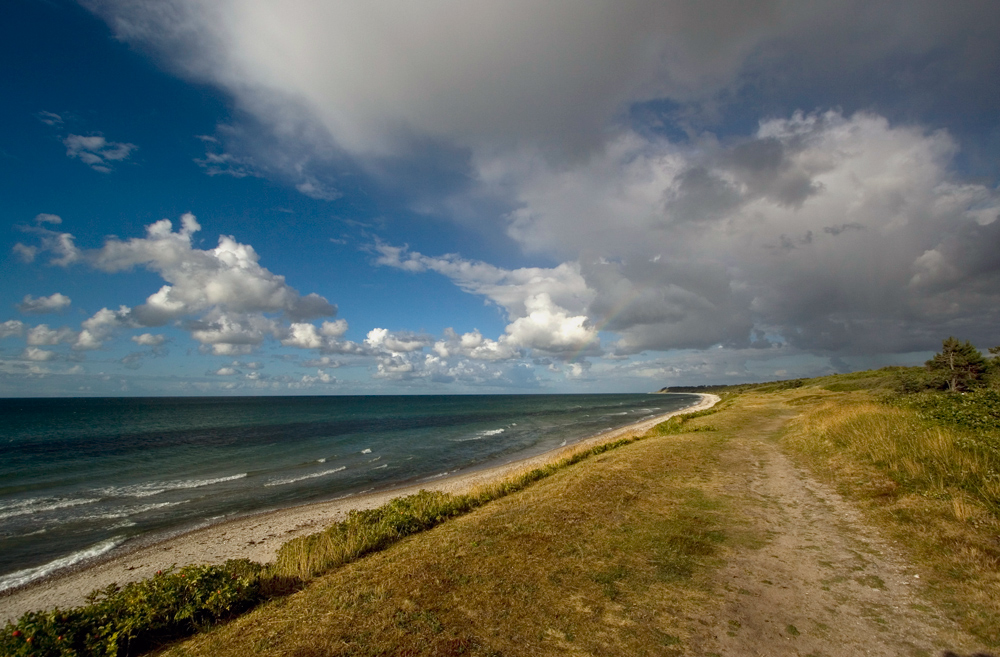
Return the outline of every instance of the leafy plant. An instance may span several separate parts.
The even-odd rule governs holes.
[[[114,584],[89,594],[86,605],[71,609],[26,613],[16,623],[8,623],[0,635],[0,654],[16,657],[64,657],[88,655],[114,657],[139,654],[166,641],[193,633],[199,628],[233,616],[253,606],[260,601],[262,566],[247,560],[229,560],[222,566],[199,565],[159,572],[152,578],[120,587]]]

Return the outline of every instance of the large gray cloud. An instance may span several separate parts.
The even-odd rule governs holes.
[[[930,98],[943,88],[980,89],[985,100],[996,85],[998,10],[990,0],[967,0],[945,4],[931,0],[900,0],[800,3],[771,0],[758,3],[724,0],[692,3],[681,0],[631,0],[616,3],[570,0],[552,2],[433,0],[426,2],[332,3],[319,0],[292,0],[280,3],[257,0],[83,0],[108,21],[119,37],[155,52],[168,66],[188,77],[217,85],[232,94],[241,108],[292,139],[302,139],[302,121],[316,120],[342,149],[358,154],[395,154],[427,138],[490,149],[525,143],[544,143],[568,153],[600,144],[606,124],[634,102],[665,97],[679,102],[719,100],[718,92],[738,94],[750,85],[774,95],[789,95],[809,85],[837,89],[842,97],[861,85],[868,98],[852,98],[852,104],[878,101],[876,90],[889,85],[910,95],[921,93]]]
[[[283,175],[307,195],[332,199],[336,189],[316,172],[317,160],[345,162],[387,178],[443,160],[460,185],[433,198],[415,198],[414,208],[475,216],[483,208],[505,208],[501,222],[524,252],[563,264],[510,271],[456,257],[432,257],[384,248],[381,262],[412,271],[436,271],[505,308],[511,323],[481,356],[525,348],[566,356],[602,329],[615,333],[612,349],[620,354],[719,344],[746,347],[780,341],[801,349],[851,353],[926,349],[948,331],[986,341],[997,319],[997,191],[989,184],[964,182],[953,167],[963,129],[996,130],[995,99],[1000,89],[1000,9],[990,0],[896,0],[805,3],[657,0],[619,2],[473,2],[453,0],[352,4],[304,0],[276,3],[259,0],[85,0],[123,39],[149,51],[181,75],[225,89],[252,129],[222,128],[225,147],[204,160],[212,173]],[[705,129],[738,111],[753,111],[760,128],[720,139]],[[340,342],[313,329],[287,330],[282,339],[335,351]],[[71,241],[46,232],[49,248],[68,263],[76,256]],[[441,349],[461,353],[462,340],[448,335]],[[669,124],[689,130],[685,139],[667,138]],[[399,351],[385,371],[409,366]],[[816,102],[848,111],[812,112]]]
[[[482,169],[513,193],[521,206],[509,216],[509,233],[527,248],[568,258],[584,256],[581,273],[595,299],[589,307],[590,320],[621,334],[620,351],[749,343],[753,326],[805,349],[861,351],[927,349],[929,337],[960,324],[971,338],[988,339],[998,301],[1000,193],[986,185],[961,182],[950,170],[957,146],[945,131],[930,132],[914,126],[894,126],[877,115],[829,112],[765,121],[751,138],[726,145],[716,142],[680,146],[626,132],[583,166],[551,167],[540,157],[526,168],[523,158],[488,161]]]

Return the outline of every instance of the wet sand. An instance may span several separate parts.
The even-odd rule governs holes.
[[[151,577],[157,570],[197,563],[219,564],[229,559],[245,558],[262,563],[273,561],[281,545],[293,538],[318,531],[344,518],[353,509],[375,508],[394,498],[425,490],[464,493],[482,485],[507,478],[516,473],[555,461],[579,449],[642,433],[670,417],[709,408],[720,400],[716,395],[702,394],[700,401],[689,407],[599,434],[536,456],[489,468],[462,473],[413,485],[237,518],[185,533],[148,545],[143,545],[103,560],[79,566],[70,571],[0,594],[0,623],[16,619],[26,612],[56,607],[67,608],[83,604],[87,593],[114,583],[123,584]]]

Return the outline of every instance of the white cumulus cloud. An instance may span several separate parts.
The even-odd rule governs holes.
[[[73,343],[78,339],[79,333],[68,327],[61,327],[57,329],[50,328],[47,324],[40,324],[27,330],[26,340],[28,345],[37,346],[50,346],[62,343]]]
[[[146,346],[157,347],[163,345],[167,339],[164,335],[147,333],[143,333],[143,334],[131,337],[132,341],[141,346]]]
[[[0,324],[0,339],[11,337],[18,337],[24,334],[24,323],[18,320],[8,320]]]
[[[185,324],[193,337],[214,354],[237,355],[249,353],[267,338],[287,338],[288,323],[265,314],[278,313],[296,326],[305,320],[336,315],[337,307],[315,293],[302,295],[286,283],[284,276],[273,273],[259,264],[259,257],[252,246],[240,243],[230,236],[220,235],[217,248],[204,250],[193,247],[192,237],[201,227],[192,213],[181,217],[181,226],[175,231],[171,221],[165,219],[146,226],[146,237],[124,240],[109,238],[100,249],[87,250],[77,248],[73,235],[38,227],[24,229],[39,235],[42,250],[53,253],[50,263],[61,266],[83,263],[102,271],[113,273],[141,267],[160,275],[167,282],[143,303],[127,310],[127,325],[153,327],[196,316]],[[111,335],[107,327],[88,327],[85,321],[77,349],[94,349]],[[345,320],[323,322],[320,336],[334,340],[348,330]],[[120,315],[116,325],[125,325],[125,315]],[[87,321],[94,325],[98,320],[93,318]]]
[[[47,297],[34,297],[30,294],[25,296],[22,301],[17,307],[20,312],[28,314],[44,314],[58,312],[68,307],[71,303],[71,299],[63,294],[57,292]]]

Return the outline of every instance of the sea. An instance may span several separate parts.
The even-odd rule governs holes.
[[[525,395],[2,399],[0,405],[0,591],[15,588],[69,567],[230,518],[414,484],[529,457],[615,428],[692,405],[699,397],[688,394],[602,394],[598,395]]]

